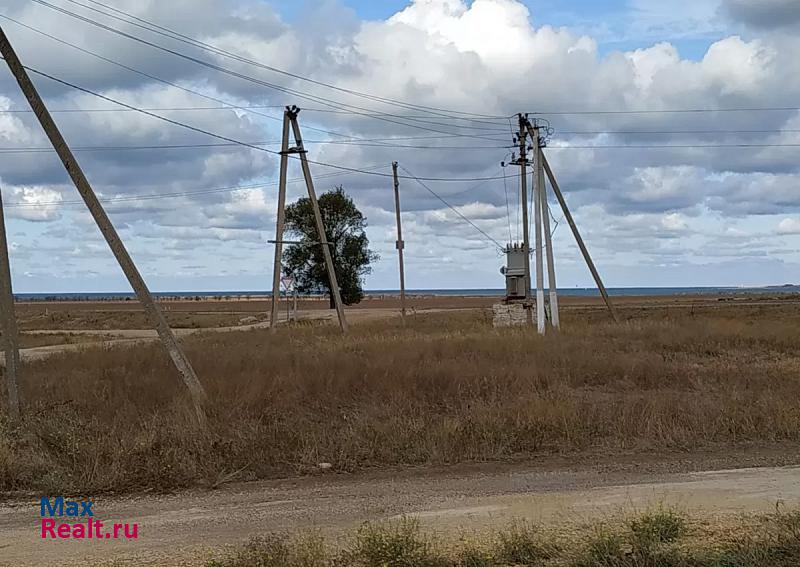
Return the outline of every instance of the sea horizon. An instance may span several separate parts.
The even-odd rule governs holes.
[[[755,286],[672,286],[612,287],[606,288],[610,296],[661,296],[674,295],[779,292],[791,293],[800,292],[800,284],[783,284],[781,285]],[[136,298],[134,292],[103,291],[101,292],[22,292],[13,294],[17,301],[97,300],[127,300]],[[240,299],[252,297],[271,297],[271,291],[261,290],[223,290],[221,291],[153,291],[153,296],[162,299],[178,298],[211,299]],[[434,288],[432,289],[406,289],[406,295],[449,296],[482,296],[486,297],[503,296],[506,291],[501,288]],[[599,294],[598,288],[593,287],[558,288],[559,295],[572,296],[590,296]],[[367,297],[387,295],[399,295],[400,289],[372,289],[364,291]],[[310,297],[319,297],[315,293]]]

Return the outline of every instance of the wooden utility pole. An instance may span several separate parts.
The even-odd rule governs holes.
[[[405,285],[404,264],[404,242],[402,234],[399,191],[398,162],[392,162],[394,186],[394,191],[396,215],[397,235],[396,247],[398,251],[399,261],[400,283],[401,312],[403,323],[405,323],[406,311]]]
[[[527,120],[521,113],[518,115],[519,121],[519,130],[518,139],[520,156],[519,157],[521,188],[521,202],[523,233],[524,264],[525,280],[525,290],[524,305],[527,315],[528,324],[533,325],[533,318],[530,303],[531,278],[530,255],[529,223],[528,216],[527,187],[527,132],[526,128]]]
[[[556,329],[560,329],[560,323],[554,255],[547,195],[547,189],[544,176],[543,157],[543,144],[539,127],[534,127],[531,134],[534,139],[534,143],[536,150],[536,166],[537,184],[539,191],[539,205],[541,209],[548,274],[548,281],[550,316],[552,326]]]
[[[161,311],[156,304],[147,286],[70,149],[57,127],[4,32],[0,26],[0,51],[45,132],[93,217],[129,282],[143,306],[150,321],[155,327],[161,341],[179,372],[192,397],[197,418],[201,423],[205,423],[205,412],[203,406],[207,398],[205,391],[189,361],[167,323]]]
[[[288,112],[295,139],[297,152],[300,156],[300,160],[309,196],[314,214],[319,239],[325,262],[333,299],[337,312],[340,327],[343,333],[347,332],[348,328],[334,267],[331,251],[328,243],[323,220],[320,210],[305,150],[303,145],[301,132],[297,119],[300,109],[293,106]]]
[[[600,276],[580,234],[576,224],[570,212],[556,179],[544,154],[542,152],[542,162],[554,192],[583,256],[608,309],[615,322],[619,322],[619,319],[605,287]]]
[[[5,355],[5,375],[9,399],[9,411],[13,420],[19,419],[20,409],[18,383],[18,370],[20,362],[18,344],[18,331],[15,312],[7,238],[2,200],[2,196],[0,193],[0,317],[2,317],[3,348]]]
[[[286,191],[289,147],[290,119],[288,108],[284,114],[283,122],[279,185],[276,227],[275,250],[273,273],[272,299],[271,308],[270,329],[272,333],[276,332],[278,321],[278,304],[280,292],[280,282],[282,262],[282,247],[284,232]],[[287,296],[287,307],[288,305],[288,294]]]

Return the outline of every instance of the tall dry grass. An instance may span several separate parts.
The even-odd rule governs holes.
[[[616,326],[595,313],[566,313],[563,332],[542,338],[526,330],[493,330],[485,312],[415,316],[404,329],[397,320],[355,324],[350,335],[342,338],[332,326],[300,326],[279,332],[255,331],[194,337],[186,343],[187,351],[210,395],[208,432],[196,428],[178,377],[158,345],[60,355],[24,368],[25,421],[15,430],[0,416],[0,490],[87,492],[165,489],[306,472],[324,460],[340,471],[372,466],[453,463],[472,460],[497,460],[590,449],[625,450],[691,449],[710,445],[800,440],[800,352],[797,341],[800,312],[788,306],[768,318],[743,307],[726,311],[657,313]]]

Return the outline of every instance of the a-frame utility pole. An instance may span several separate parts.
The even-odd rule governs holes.
[[[398,251],[399,262],[400,284],[401,312],[403,323],[405,323],[406,311],[405,283],[404,264],[404,241],[402,236],[401,215],[399,191],[398,162],[392,162],[395,205],[396,213],[397,236],[396,247]]]
[[[189,361],[179,344],[154,300],[147,286],[65,140],[57,127],[4,32],[0,26],[0,51],[50,141],[112,251],[130,284],[142,304],[149,319],[155,327],[161,341],[179,372],[192,397],[197,418],[201,423],[205,423],[204,403],[207,399],[205,391]]]
[[[319,206],[307,158],[307,153],[303,145],[302,136],[297,117],[300,111],[299,107],[293,106],[285,110],[291,124],[296,144],[296,151],[299,155],[311,205],[313,210],[319,241],[323,254],[331,289],[330,289],[337,312],[339,324],[343,333],[347,332],[348,328],[335,271],[330,245],[327,240],[324,223]]]
[[[11,277],[9,256],[4,214],[2,204],[2,195],[0,195],[0,318],[2,318],[3,347],[5,359],[5,375],[9,398],[9,408],[11,417],[15,420],[19,418],[20,412],[18,373],[20,359],[18,345],[18,331],[15,312]]]

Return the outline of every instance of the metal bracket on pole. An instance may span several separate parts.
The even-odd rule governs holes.
[[[345,316],[331,251],[325,231],[324,222],[320,210],[307,158],[302,139],[302,135],[297,118],[300,110],[297,106],[288,107],[286,114],[290,121],[296,143],[296,147],[301,149],[300,160],[309,196],[314,214],[315,222],[322,249],[331,290],[331,294],[336,308],[340,327],[343,333],[347,332],[348,326]]]
[[[142,304],[149,319],[155,327],[161,341],[179,372],[192,398],[196,415],[200,424],[205,424],[206,415],[203,407],[207,397],[205,391],[189,361],[179,344],[154,300],[147,286],[81,168],[47,109],[4,32],[0,26],[0,51],[37,118],[90,212],[134,291]]]

